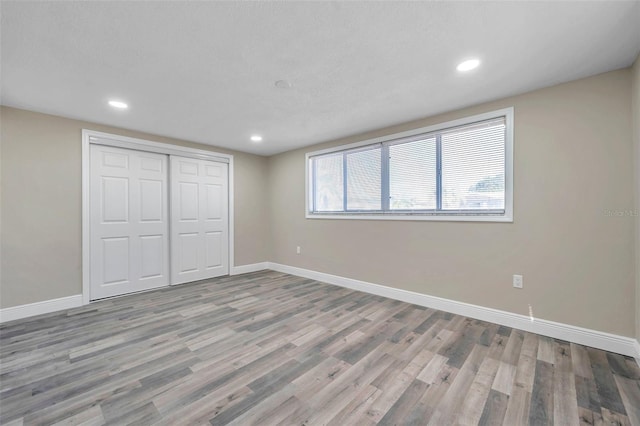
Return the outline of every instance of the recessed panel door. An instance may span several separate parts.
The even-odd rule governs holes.
[[[229,274],[228,265],[229,261],[228,210],[228,164],[181,157],[172,155],[170,159],[171,179],[171,255],[172,284],[177,284]]]
[[[91,300],[161,287],[169,284],[168,203],[168,157],[164,155],[91,144],[90,210],[91,222]]]

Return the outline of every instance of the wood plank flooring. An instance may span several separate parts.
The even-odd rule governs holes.
[[[548,425],[640,425],[640,370],[632,358],[447,313],[271,271],[264,271],[111,299],[71,310],[0,325],[0,423],[10,425],[98,425],[102,424],[173,425],[203,424],[220,425],[453,425]]]

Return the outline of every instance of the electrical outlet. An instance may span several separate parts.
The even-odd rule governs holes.
[[[301,247],[299,246],[296,247],[296,252],[298,255],[301,254]]]
[[[513,287],[522,289],[523,287],[523,276],[521,275],[513,275]]]

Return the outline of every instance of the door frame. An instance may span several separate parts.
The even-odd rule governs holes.
[[[172,155],[228,163],[228,209],[229,263],[228,267],[230,275],[233,269],[234,261],[234,160],[233,155],[163,143],[112,134],[82,128],[82,297],[83,305],[90,304],[90,273],[91,269],[90,232],[90,178],[91,174],[90,145],[92,144],[123,148],[160,154]],[[167,188],[169,195],[171,188]]]

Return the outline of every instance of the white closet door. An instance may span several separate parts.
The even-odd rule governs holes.
[[[171,184],[171,284],[177,284],[229,274],[228,197],[228,165],[224,163],[170,156]]]
[[[169,273],[167,156],[163,155],[97,145],[91,145],[90,209],[91,223],[91,296],[92,300],[165,286],[169,284]]]

